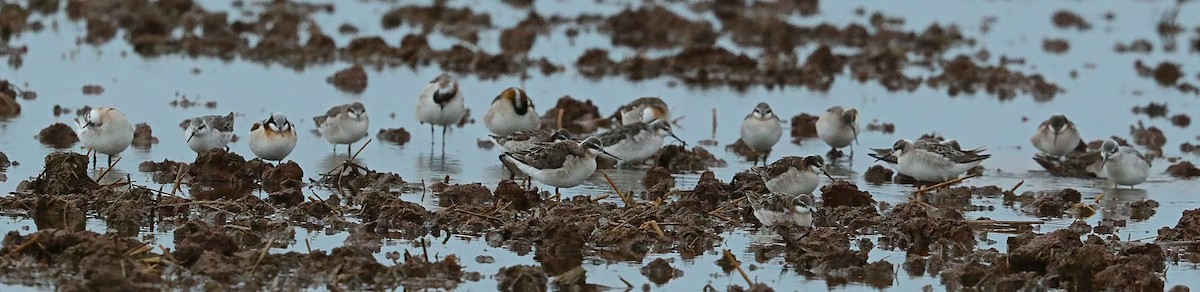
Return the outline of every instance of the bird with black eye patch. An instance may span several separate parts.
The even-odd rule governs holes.
[[[276,112],[266,119],[256,123],[252,126],[249,141],[249,145],[252,152],[259,158],[268,161],[280,162],[290,154],[296,146],[297,140],[296,130],[292,124],[283,113]]]
[[[96,153],[108,155],[108,164],[112,165],[112,157],[118,155],[129,147],[134,137],[134,128],[125,115],[114,108],[106,107],[91,109],[82,119],[76,118],[75,122],[78,129],[78,135],[82,144]],[[96,165],[96,156],[93,156],[93,165]]]
[[[516,169],[538,182],[555,187],[555,195],[561,197],[559,188],[569,188],[574,187],[582,183],[596,171],[597,164],[596,159],[598,154],[604,154],[620,161],[620,158],[605,151],[600,139],[593,137],[589,137],[579,142],[567,140],[547,144],[543,144],[526,151],[505,153],[498,156],[502,163],[511,169]]]
[[[665,120],[657,120],[650,123],[640,122],[619,126],[597,136],[606,151],[622,159],[628,163],[635,163],[645,160],[662,148],[665,141],[665,137],[669,136],[680,142],[686,147],[686,143],[673,133],[671,123]]]
[[[661,99],[657,97],[641,97],[619,107],[613,118],[619,125],[625,125],[639,122],[650,123],[659,120],[670,120],[670,114],[668,105]]]
[[[824,161],[820,156],[813,155],[805,157],[786,156],[766,166],[760,173],[767,189],[772,192],[793,195],[811,194],[820,184],[819,174],[823,174],[832,181],[835,181],[824,169]]]
[[[446,132],[449,127],[460,122],[467,113],[464,103],[464,97],[455,78],[447,74],[441,74],[430,82],[420,94],[416,112],[418,120],[422,124],[429,123],[431,128],[431,145],[433,145],[434,126],[443,126],[442,145],[444,149]]]
[[[492,134],[498,136],[505,136],[523,130],[534,130],[540,128],[541,124],[541,120],[537,113],[533,102],[528,96],[525,90],[514,87],[509,87],[501,92],[493,101],[488,111],[485,115],[484,120],[485,125]]]
[[[794,224],[798,226],[811,227],[813,222],[814,201],[812,197],[806,194],[798,195],[793,195],[775,192],[764,194],[760,194],[749,190],[745,194],[754,211],[755,218],[764,226],[773,228],[788,224]]]
[[[987,154],[981,154],[984,150],[980,148],[965,151],[957,147],[957,143],[950,144],[946,143],[940,143],[935,140],[924,139],[914,142],[902,139],[894,143],[892,151],[884,156],[877,157],[878,160],[887,160],[894,158],[899,172],[920,181],[937,183],[953,179],[977,166],[984,160],[992,156]]]
[[[350,146],[368,135],[369,117],[365,110],[365,106],[359,102],[353,103],[336,106],[329,109],[325,115],[313,117],[313,120],[318,128],[318,131],[326,141],[334,145],[336,153],[336,146],[342,144],[346,144],[348,156],[353,154]]]
[[[764,102],[759,102],[751,113],[745,117],[740,129],[740,138],[746,145],[760,155],[759,160],[754,160],[754,165],[758,164],[760,159],[765,166],[765,164],[772,149],[782,136],[782,128],[780,120],[774,113],[770,106]]]
[[[1101,147],[1101,153],[1103,160],[1103,169],[1108,179],[1118,186],[1124,185],[1128,186],[1132,189],[1134,185],[1141,184],[1147,180],[1151,163],[1150,159],[1144,156],[1134,148],[1129,146],[1121,146],[1114,140],[1111,139],[1104,141]]]
[[[569,140],[571,136],[570,132],[563,128],[554,131],[539,129],[518,131],[508,135],[504,136],[493,135],[491,136],[495,143],[505,152],[522,152],[533,148],[541,144]]]
[[[1054,157],[1062,157],[1074,151],[1082,142],[1081,136],[1074,123],[1061,114],[1056,114],[1040,124],[1037,130],[1031,139],[1031,143],[1039,150],[1047,155]]]
[[[190,149],[199,155],[213,149],[226,149],[234,134],[234,115],[231,111],[229,114],[224,116],[218,115],[209,115],[192,118],[189,122],[184,134],[187,138],[186,142]]]
[[[840,154],[840,149],[851,145],[852,142],[857,143],[858,126],[857,128],[858,111],[854,108],[845,109],[840,106],[833,106],[820,116],[815,126],[819,137],[828,145],[832,147],[831,153],[835,153]],[[853,147],[851,147],[851,158],[853,155]]]

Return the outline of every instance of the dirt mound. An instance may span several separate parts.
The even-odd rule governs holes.
[[[473,205],[493,202],[495,200],[491,191],[487,187],[477,184],[457,184],[449,186],[439,194],[439,206],[446,207],[456,205]]]
[[[665,284],[671,280],[677,278],[682,277],[684,273],[682,270],[672,267],[670,263],[661,258],[657,258],[645,266],[640,269],[641,274],[645,276],[653,283],[660,285]]]
[[[151,147],[154,144],[158,144],[158,138],[153,136],[151,127],[145,123],[138,123],[135,128],[134,137],[131,143],[136,148],[146,149]]]
[[[558,99],[554,107],[548,109],[541,117],[543,128],[555,129],[564,128],[575,134],[585,134],[594,133],[597,128],[596,121],[601,119],[602,117],[597,107],[593,104],[591,100],[582,101],[574,99],[570,96],[563,96]]]
[[[41,130],[37,136],[37,138],[43,145],[47,145],[56,148],[60,149],[69,147],[75,143],[80,141],[75,131],[71,127],[61,123],[55,123]]]
[[[327,78],[327,82],[331,83],[338,89],[344,92],[359,94],[365,91],[368,84],[368,77],[365,71],[361,65],[354,65],[352,67],[338,71],[332,76]]]
[[[377,138],[384,141],[400,145],[403,145],[407,143],[411,140],[411,135],[408,131],[403,128],[396,128],[392,129],[380,129],[377,135]]]
[[[304,179],[304,172],[296,162],[290,161],[276,165],[270,165],[256,158],[255,160],[248,163],[252,165],[257,164],[262,165],[261,179],[264,190],[271,192],[279,191],[285,189],[296,189],[304,186],[303,177]]]
[[[842,180],[820,187],[823,206],[827,208],[840,206],[861,207],[867,207],[872,206],[875,202],[869,192],[859,190],[857,186],[848,181]]]
[[[664,167],[672,173],[680,173],[705,171],[712,167],[723,167],[727,165],[727,162],[717,157],[702,147],[698,146],[688,149],[681,145],[673,144],[666,145],[653,155],[650,159],[655,167]]]
[[[247,186],[253,185],[254,181],[258,176],[256,173],[261,170],[261,164],[252,164],[236,153],[228,152],[223,149],[213,149],[199,155],[188,170],[188,174],[194,182],[232,183]]]
[[[30,189],[35,193],[51,195],[74,194],[83,194],[99,188],[98,184],[89,177],[88,170],[89,160],[87,156],[70,152],[55,152],[46,156],[44,160],[45,169],[41,175],[32,180]]]

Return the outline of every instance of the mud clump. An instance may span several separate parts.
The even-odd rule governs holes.
[[[939,88],[945,84],[947,94],[953,97],[962,93],[973,94],[981,89],[990,94],[996,95],[1000,100],[1010,100],[1016,97],[1017,93],[1029,94],[1037,101],[1042,102],[1051,100],[1058,93],[1063,91],[1058,85],[1048,82],[1040,75],[1026,75],[1022,73],[1009,70],[1002,66],[982,66],[975,64],[969,56],[959,55],[953,59],[949,60],[941,74],[929,78],[926,83],[931,87]]]
[[[457,205],[475,205],[493,202],[494,198],[491,191],[487,187],[477,184],[457,184],[447,187],[439,196],[439,206],[446,207]]]
[[[515,266],[501,268],[495,277],[498,283],[498,289],[502,291],[544,291],[549,280],[547,275],[541,267],[525,265],[519,265]]]
[[[693,46],[705,46],[713,44],[716,40],[717,36],[710,23],[706,22],[689,20],[665,8],[657,6],[653,6],[632,10],[626,9],[605,21],[601,27],[602,31],[607,32],[611,37],[611,41],[614,46],[625,46],[638,49],[664,49]]]
[[[305,201],[305,197],[301,190],[297,188],[288,188],[269,193],[267,200],[270,203],[276,205],[281,205],[286,208],[299,205]]]
[[[666,145],[653,155],[650,159],[655,167],[663,167],[671,173],[679,173],[705,171],[712,167],[722,167],[727,165],[727,162],[718,158],[704,148],[698,146],[688,149],[680,145],[673,144],[671,145]]]
[[[0,117],[13,117],[18,116],[21,112],[21,106],[16,100],[16,92],[10,88],[7,90],[0,90]],[[0,81],[4,85],[8,85],[8,81]]]
[[[258,169],[254,167],[241,156],[235,153],[225,151],[224,149],[213,149],[199,155],[188,170],[188,174],[194,182],[233,183],[244,186],[248,186],[252,185],[257,176],[255,173]]]
[[[361,203],[363,207],[357,215],[365,222],[372,222],[365,226],[378,234],[401,238],[415,238],[429,233],[423,225],[431,218],[431,213],[418,204],[405,201],[399,198],[399,193],[383,192],[369,192],[362,195]]]
[[[286,189],[296,189],[302,187],[304,184],[303,180],[304,172],[296,162],[290,161],[276,165],[265,165],[266,163],[257,159],[249,164],[264,164],[261,176],[263,189],[269,192],[274,192]]]
[[[584,134],[596,132],[597,127],[596,120],[602,118],[598,108],[593,104],[591,100],[582,101],[574,99],[570,96],[564,96],[559,98],[554,107],[547,110],[541,118],[543,127],[552,129],[565,128],[575,134]]]
[[[44,160],[45,168],[40,176],[31,182],[31,189],[38,194],[54,195],[67,194],[84,194],[99,188],[98,184],[89,177],[88,172],[89,160],[87,156],[71,152],[55,152],[46,156]]]
[[[739,139],[732,144],[726,145],[725,150],[727,152],[731,152],[747,161],[753,161],[757,162],[762,160],[762,157],[759,156],[764,154],[760,153],[749,147],[749,145],[739,138]]]
[[[1167,172],[1172,176],[1177,178],[1188,179],[1194,178],[1200,176],[1200,170],[1194,165],[1190,162],[1186,161],[1182,161],[1172,165],[1167,168]]]
[[[493,194],[496,199],[505,201],[512,202],[512,208],[518,211],[525,211],[541,204],[543,201],[536,189],[527,190],[519,185],[515,181],[509,180],[501,180],[498,184]]]
[[[683,276],[683,271],[673,267],[666,260],[659,258],[652,261],[648,264],[640,269],[641,274],[647,277],[652,282],[658,285],[663,285],[673,279],[678,278]]]
[[[1159,103],[1151,102],[1144,106],[1135,106],[1132,110],[1134,114],[1144,114],[1151,118],[1158,118],[1167,116],[1169,112],[1168,106],[1164,103]]]
[[[968,249],[973,248],[976,244],[973,227],[964,220],[960,211],[951,209],[940,209],[932,212],[921,204],[909,203],[902,203],[895,206],[877,228],[881,229],[886,239],[880,239],[880,246],[886,248],[898,248],[905,249],[907,253],[912,254],[924,255],[929,254],[931,245],[946,240]]]
[[[669,189],[676,186],[676,180],[667,169],[661,166],[656,166],[647,170],[646,174],[642,180],[642,185],[644,189],[663,188]]]
[[[1067,52],[1070,47],[1070,43],[1065,39],[1044,39],[1042,42],[1042,46],[1044,51],[1056,54],[1062,54]]]
[[[1147,128],[1139,121],[1136,126],[1130,126],[1130,132],[1134,139],[1134,143],[1143,146],[1147,148],[1147,156],[1152,157],[1161,157],[1163,154],[1162,147],[1166,145],[1167,139],[1162,131],[1156,127],[1152,126]]]
[[[56,148],[61,149],[69,147],[75,143],[80,141],[75,131],[70,127],[62,123],[55,123],[41,130],[37,136],[37,138],[43,145],[47,145]]]
[[[134,137],[132,141],[132,145],[136,148],[145,149],[150,148],[154,144],[158,143],[158,138],[153,136],[151,127],[145,123],[138,123],[135,128]]]
[[[881,165],[873,165],[865,172],[864,176],[864,180],[871,183],[880,184],[892,180],[894,173],[892,170],[885,167]]]
[[[868,124],[866,128],[867,131],[875,131],[880,132],[884,134],[893,134],[896,128],[893,123],[883,123],[876,121],[872,121],[874,122]]]
[[[875,202],[869,192],[859,190],[857,186],[848,181],[842,180],[821,187],[823,206],[827,208],[840,206],[859,207],[873,206]]]
[[[1054,13],[1052,17],[1052,22],[1057,28],[1063,29],[1074,28],[1080,30],[1089,30],[1092,25],[1079,15],[1067,10],[1061,10]]]
[[[794,139],[794,141],[803,138],[811,138],[818,137],[816,129],[816,123],[819,118],[819,116],[810,115],[806,113],[803,113],[791,118],[790,122],[791,126],[791,135]]]
[[[82,93],[85,95],[98,95],[103,94],[105,90],[102,86],[98,85],[84,85],[82,88]]]
[[[1179,220],[1174,228],[1167,227],[1163,227],[1158,230],[1158,236],[1155,242],[1188,241],[1200,240],[1200,209],[1185,210],[1182,216]]]
[[[1154,69],[1153,74],[1154,79],[1161,85],[1166,86],[1173,85],[1178,82],[1179,79],[1183,77],[1180,67],[1176,64],[1168,62],[1161,63]]]
[[[1027,192],[1021,195],[1024,197],[1031,197],[1032,200],[1022,204],[1021,210],[1027,214],[1042,217],[1063,217],[1069,209],[1077,203],[1081,202],[1082,195],[1077,191],[1071,188],[1067,188],[1055,193],[1041,192],[1039,193]]]
[[[399,145],[403,145],[407,143],[411,140],[411,135],[408,131],[403,128],[394,128],[392,129],[380,129],[377,135],[378,139]]]
[[[1181,128],[1185,128],[1189,126],[1191,121],[1190,117],[1185,114],[1177,114],[1170,118],[1172,124],[1177,127]]]
[[[332,76],[327,78],[327,82],[331,83],[338,89],[345,92],[359,94],[365,91],[368,84],[368,76],[367,74],[361,65],[354,65],[352,67],[338,71]]]
[[[197,222],[193,221],[174,231],[176,249],[171,255],[183,265],[191,267],[198,262],[205,253],[212,253],[224,256],[231,256],[240,249],[233,238],[221,230],[201,222]]]

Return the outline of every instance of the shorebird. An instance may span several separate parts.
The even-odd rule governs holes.
[[[570,132],[565,129],[559,129],[554,131],[548,130],[536,129],[534,130],[528,130],[518,131],[508,135],[503,136],[493,135],[491,137],[500,148],[505,152],[521,152],[529,150],[541,144],[569,140],[570,138]]]
[[[541,127],[541,120],[537,113],[533,103],[524,90],[514,87],[509,87],[500,93],[493,101],[489,109],[484,118],[484,122],[489,131],[495,135],[502,136],[508,135],[518,131],[527,130],[535,130]]]
[[[449,126],[459,123],[463,118],[467,111],[464,105],[464,98],[455,79],[447,74],[442,74],[431,81],[424,89],[420,95],[416,111],[417,117],[420,123],[429,123],[431,127],[431,145],[433,144],[434,126],[443,126],[442,145],[445,146],[445,135]]]
[[[857,128],[858,110],[853,108],[844,109],[840,106],[833,106],[818,118],[815,126],[818,136],[828,145],[832,147],[831,153],[839,153],[839,148],[850,146],[851,142],[857,143],[858,126]],[[851,157],[853,154],[853,147],[851,147]]]
[[[824,160],[819,156],[814,155],[806,157],[788,156],[784,157],[766,166],[760,174],[768,190],[772,192],[796,196],[804,194],[811,194],[820,184],[818,173],[823,174],[831,180],[835,180],[824,170]]]
[[[650,123],[659,120],[670,120],[669,107],[664,101],[657,97],[641,97],[620,107],[613,117],[619,125],[631,124],[638,122]]]
[[[249,141],[250,148],[257,157],[267,161],[275,161],[280,162],[290,154],[296,145],[297,141],[297,135],[293,124],[287,120],[287,117],[282,113],[276,112],[266,119],[256,123],[252,126]]]
[[[1102,144],[1101,151],[1103,159],[1103,168],[1108,178],[1118,186],[1123,185],[1130,186],[1131,190],[1135,185],[1145,182],[1148,177],[1148,172],[1151,165],[1150,160],[1144,156],[1131,146],[1120,146],[1116,141],[1109,139]]]
[[[558,188],[568,188],[576,186],[582,183],[596,171],[597,164],[596,159],[598,154],[604,154],[618,160],[621,159],[605,151],[600,139],[593,137],[589,137],[579,142],[566,140],[548,144],[544,144],[527,151],[503,153],[499,157],[502,163],[518,170],[538,182],[555,187],[555,194],[561,196]]]
[[[351,149],[351,145],[356,142],[367,136],[369,124],[369,117],[366,112],[363,104],[359,102],[336,106],[329,109],[325,115],[313,117],[313,120],[322,136],[325,140],[334,145],[336,153],[336,145],[343,144],[347,145],[348,155],[352,155]]]
[[[125,115],[116,109],[108,107],[94,108],[81,120],[76,117],[75,122],[78,128],[80,140],[84,146],[95,152],[108,155],[108,163],[112,165],[112,157],[118,155],[129,147],[133,139],[134,133],[134,128]],[[96,165],[96,156],[93,156],[93,165]]]
[[[197,153],[198,155],[212,149],[220,149],[227,148],[228,143],[231,141],[234,134],[234,115],[231,111],[229,114],[224,116],[218,115],[209,115],[197,117],[191,119],[185,132],[186,142],[190,149]]]
[[[670,122],[666,120],[656,120],[650,123],[638,122],[620,126],[597,136],[602,143],[604,150],[628,162],[637,162],[647,159],[662,148],[665,136],[669,136],[682,143],[686,148],[686,143],[673,133]]]
[[[921,181],[930,182],[942,182],[955,178],[973,168],[992,155],[980,153],[985,150],[981,148],[965,151],[951,145],[936,142],[927,139],[914,142],[902,139],[897,141],[893,146],[891,152],[885,156],[878,157],[879,160],[886,160],[890,157],[894,157],[900,173]],[[957,145],[956,141],[953,145]]]
[[[1080,135],[1074,123],[1069,120],[1062,114],[1056,114],[1040,124],[1036,132],[1031,139],[1032,144],[1039,150],[1047,155],[1055,157],[1062,157],[1074,151],[1082,142]]]
[[[779,118],[773,112],[770,106],[764,102],[759,102],[752,112],[745,117],[740,129],[740,138],[746,145],[761,155],[761,160],[765,164],[773,146],[779,141],[782,135],[782,127]],[[758,161],[753,162],[757,165]]]
[[[916,140],[919,142],[938,143],[956,150],[962,151],[970,154],[977,155],[982,154],[982,152],[986,150],[982,147],[969,150],[963,150],[957,140],[952,139],[946,140],[941,140],[934,138],[924,138]],[[872,148],[873,153],[868,155],[878,160],[875,161],[883,161],[894,167],[897,167],[897,156],[891,155],[894,150],[891,148]]]
[[[800,226],[811,227],[813,219],[813,200],[811,196],[807,195],[793,195],[774,192],[766,194],[761,194],[751,191],[746,193],[746,197],[753,209],[755,217],[765,226],[770,227],[774,227],[790,223],[795,224]]]

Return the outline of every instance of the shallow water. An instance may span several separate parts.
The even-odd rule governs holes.
[[[1105,194],[1099,214],[1086,221],[1094,226],[1122,204],[1147,197],[1162,204],[1150,220],[1133,222],[1118,232],[1123,239],[1152,239],[1159,227],[1174,226],[1182,211],[1200,207],[1199,180],[1178,180],[1163,173],[1169,162],[1155,160],[1150,181],[1133,191],[1113,190],[1105,181],[1050,177],[1030,158],[1036,150],[1027,142],[1039,122],[1056,112],[1066,113],[1080,128],[1086,141],[1111,136],[1129,137],[1129,126],[1140,121],[1161,128],[1168,138],[1164,155],[1197,162],[1197,156],[1179,153],[1178,144],[1198,140],[1194,128],[1177,128],[1165,120],[1131,114],[1130,108],[1152,102],[1168,103],[1171,112],[1200,116],[1197,96],[1158,86],[1152,79],[1138,77],[1132,65],[1138,59],[1152,66],[1165,59],[1183,65],[1185,81],[1195,83],[1200,62],[1185,46],[1195,32],[1182,33],[1178,52],[1163,53],[1154,25],[1176,1],[1143,1],[1127,3],[1092,3],[1086,6],[1041,2],[935,1],[947,13],[928,10],[930,1],[822,1],[820,16],[794,19],[797,23],[866,23],[866,17],[853,14],[856,7],[904,18],[906,28],[919,30],[931,23],[954,23],[978,44],[960,51],[967,55],[986,48],[996,61],[1000,55],[1026,59],[1025,65],[1009,65],[1017,71],[1042,74],[1065,89],[1050,102],[1038,103],[1026,95],[1007,102],[985,94],[950,97],[943,91],[923,87],[913,92],[889,92],[874,83],[861,84],[842,77],[828,92],[812,92],[799,87],[773,91],[754,87],[742,93],[726,88],[694,89],[663,79],[633,83],[621,79],[589,80],[577,75],[569,65],[587,48],[611,46],[605,36],[586,32],[570,42],[560,30],[538,39],[531,55],[568,65],[565,73],[528,79],[481,80],[467,75],[459,80],[476,123],[451,130],[443,152],[412,115],[420,87],[442,72],[434,68],[368,68],[370,86],[361,95],[340,92],[324,80],[350,64],[312,65],[301,71],[238,60],[195,59],[177,55],[143,58],[133,53],[126,42],[118,39],[98,47],[76,44],[85,32],[85,24],[68,21],[61,13],[47,20],[47,31],[27,32],[9,43],[29,46],[21,68],[0,67],[0,77],[39,92],[36,100],[21,100],[23,114],[0,123],[0,149],[21,165],[7,169],[8,182],[0,183],[0,193],[14,190],[18,182],[42,171],[41,158],[55,150],[36,143],[37,131],[54,122],[70,123],[74,115],[51,116],[51,107],[113,106],[123,110],[134,123],[149,122],[160,142],[149,149],[128,149],[116,169],[131,175],[137,183],[155,186],[136,166],[143,161],[189,161],[196,155],[186,147],[180,121],[192,116],[236,112],[239,142],[229,145],[234,153],[251,156],[245,139],[250,125],[276,111],[286,113],[300,128],[300,143],[291,156],[311,178],[340,161],[329,144],[312,133],[312,116],[324,113],[329,106],[361,100],[373,118],[371,138],[377,129],[403,127],[413,134],[410,143],[401,146],[375,140],[357,158],[372,169],[399,173],[409,182],[434,181],[449,175],[452,183],[481,182],[490,188],[507,175],[496,161],[497,150],[479,149],[475,141],[487,136],[481,118],[493,96],[507,86],[523,86],[543,111],[562,95],[592,100],[604,115],[635,97],[659,95],[669,103],[674,117],[683,117],[675,132],[690,144],[710,138],[711,110],[717,110],[718,124],[715,139],[723,144],[709,149],[730,164],[713,170],[724,181],[752,165],[723,150],[737,139],[739,123],[758,101],[768,101],[779,115],[816,114],[835,104],[860,108],[862,124],[875,120],[896,124],[896,133],[862,132],[854,159],[831,166],[832,176],[851,180],[883,202],[903,203],[913,186],[893,184],[875,185],[862,181],[862,173],[874,163],[866,149],[888,147],[896,140],[933,132],[961,141],[964,147],[987,146],[993,157],[985,162],[986,176],[969,180],[963,185],[1009,187],[1024,179],[1022,190],[1078,189],[1086,200]],[[741,230],[721,235],[726,241],[714,251],[691,260],[680,260],[677,254],[651,255],[641,262],[606,262],[593,255],[584,259],[590,283],[623,288],[618,275],[638,286],[648,281],[637,270],[654,258],[667,257],[686,275],[656,289],[685,290],[746,284],[737,274],[725,274],[713,263],[724,249],[732,249],[745,263],[754,258],[748,248],[753,231]],[[517,264],[537,264],[530,255],[487,246],[482,239],[455,239],[444,245],[435,239],[428,252],[459,255],[469,270],[486,275],[482,282],[463,282],[459,287],[469,290],[494,290],[496,269]],[[318,23],[342,46],[350,39],[334,32],[341,23],[354,23],[364,35],[380,34],[394,45],[409,29],[382,30],[378,19],[393,3],[371,2],[338,3],[335,13],[317,16]],[[826,288],[824,280],[801,277],[777,258],[749,272],[751,277],[782,290]],[[556,1],[539,1],[535,7],[543,14],[613,13],[642,2],[609,1],[586,6]],[[496,27],[511,27],[527,13],[493,1],[456,1],[451,4],[487,9]],[[311,234],[298,227],[295,246],[270,252],[305,251],[304,239],[310,239],[313,249],[327,250],[341,245],[349,233]],[[1054,29],[1049,17],[1059,9],[1072,10],[1094,24],[1088,31]],[[806,140],[795,146],[785,136],[773,156],[821,154],[828,150],[819,140]],[[1166,285],[1200,286],[1194,264],[1169,265]],[[1116,54],[1111,47],[1139,38],[1150,39],[1157,49],[1151,54]],[[968,212],[967,218],[986,217],[999,220],[1032,220],[1019,211],[997,206],[996,211]],[[899,276],[891,289],[914,290],[926,285],[940,286],[938,278]],[[640,189],[641,171],[608,171],[622,189]],[[593,195],[611,191],[598,173],[586,184],[563,193]],[[1060,55],[1042,52],[1041,38],[1060,37],[1071,41],[1071,51]],[[193,100],[218,102],[217,108],[173,108],[168,102],[184,95]],[[1200,6],[1182,6],[1178,22],[1187,27],[1200,23]],[[29,219],[0,222],[0,232],[37,230]],[[898,266],[904,262],[903,251],[872,251],[870,260],[886,259]],[[480,33],[480,48],[497,52],[497,30]],[[437,211],[436,197],[417,192],[403,197]],[[387,252],[413,248],[409,241],[386,240],[379,259]],[[159,244],[174,247],[170,231],[144,231]],[[1038,230],[1044,232],[1069,226],[1073,219],[1049,219]],[[106,90],[100,96],[84,96],[79,88],[86,84],[99,84]],[[996,244],[981,242],[980,247],[1004,250],[1004,234],[988,234]],[[694,174],[680,177],[678,189],[691,189],[698,177]],[[495,264],[475,264],[472,259],[481,254],[495,257]],[[979,30],[985,16],[998,19],[985,34]],[[972,200],[973,205],[1000,205],[999,198]],[[433,38],[434,49],[451,46],[454,40]],[[224,1],[203,1],[203,7],[221,9]],[[103,223],[92,222],[87,229],[104,233]],[[613,58],[636,53],[626,49],[616,49]],[[836,289],[863,289],[869,286],[854,283]],[[1113,22],[1102,19],[1107,11],[1117,14]],[[329,192],[315,189],[321,197]]]

